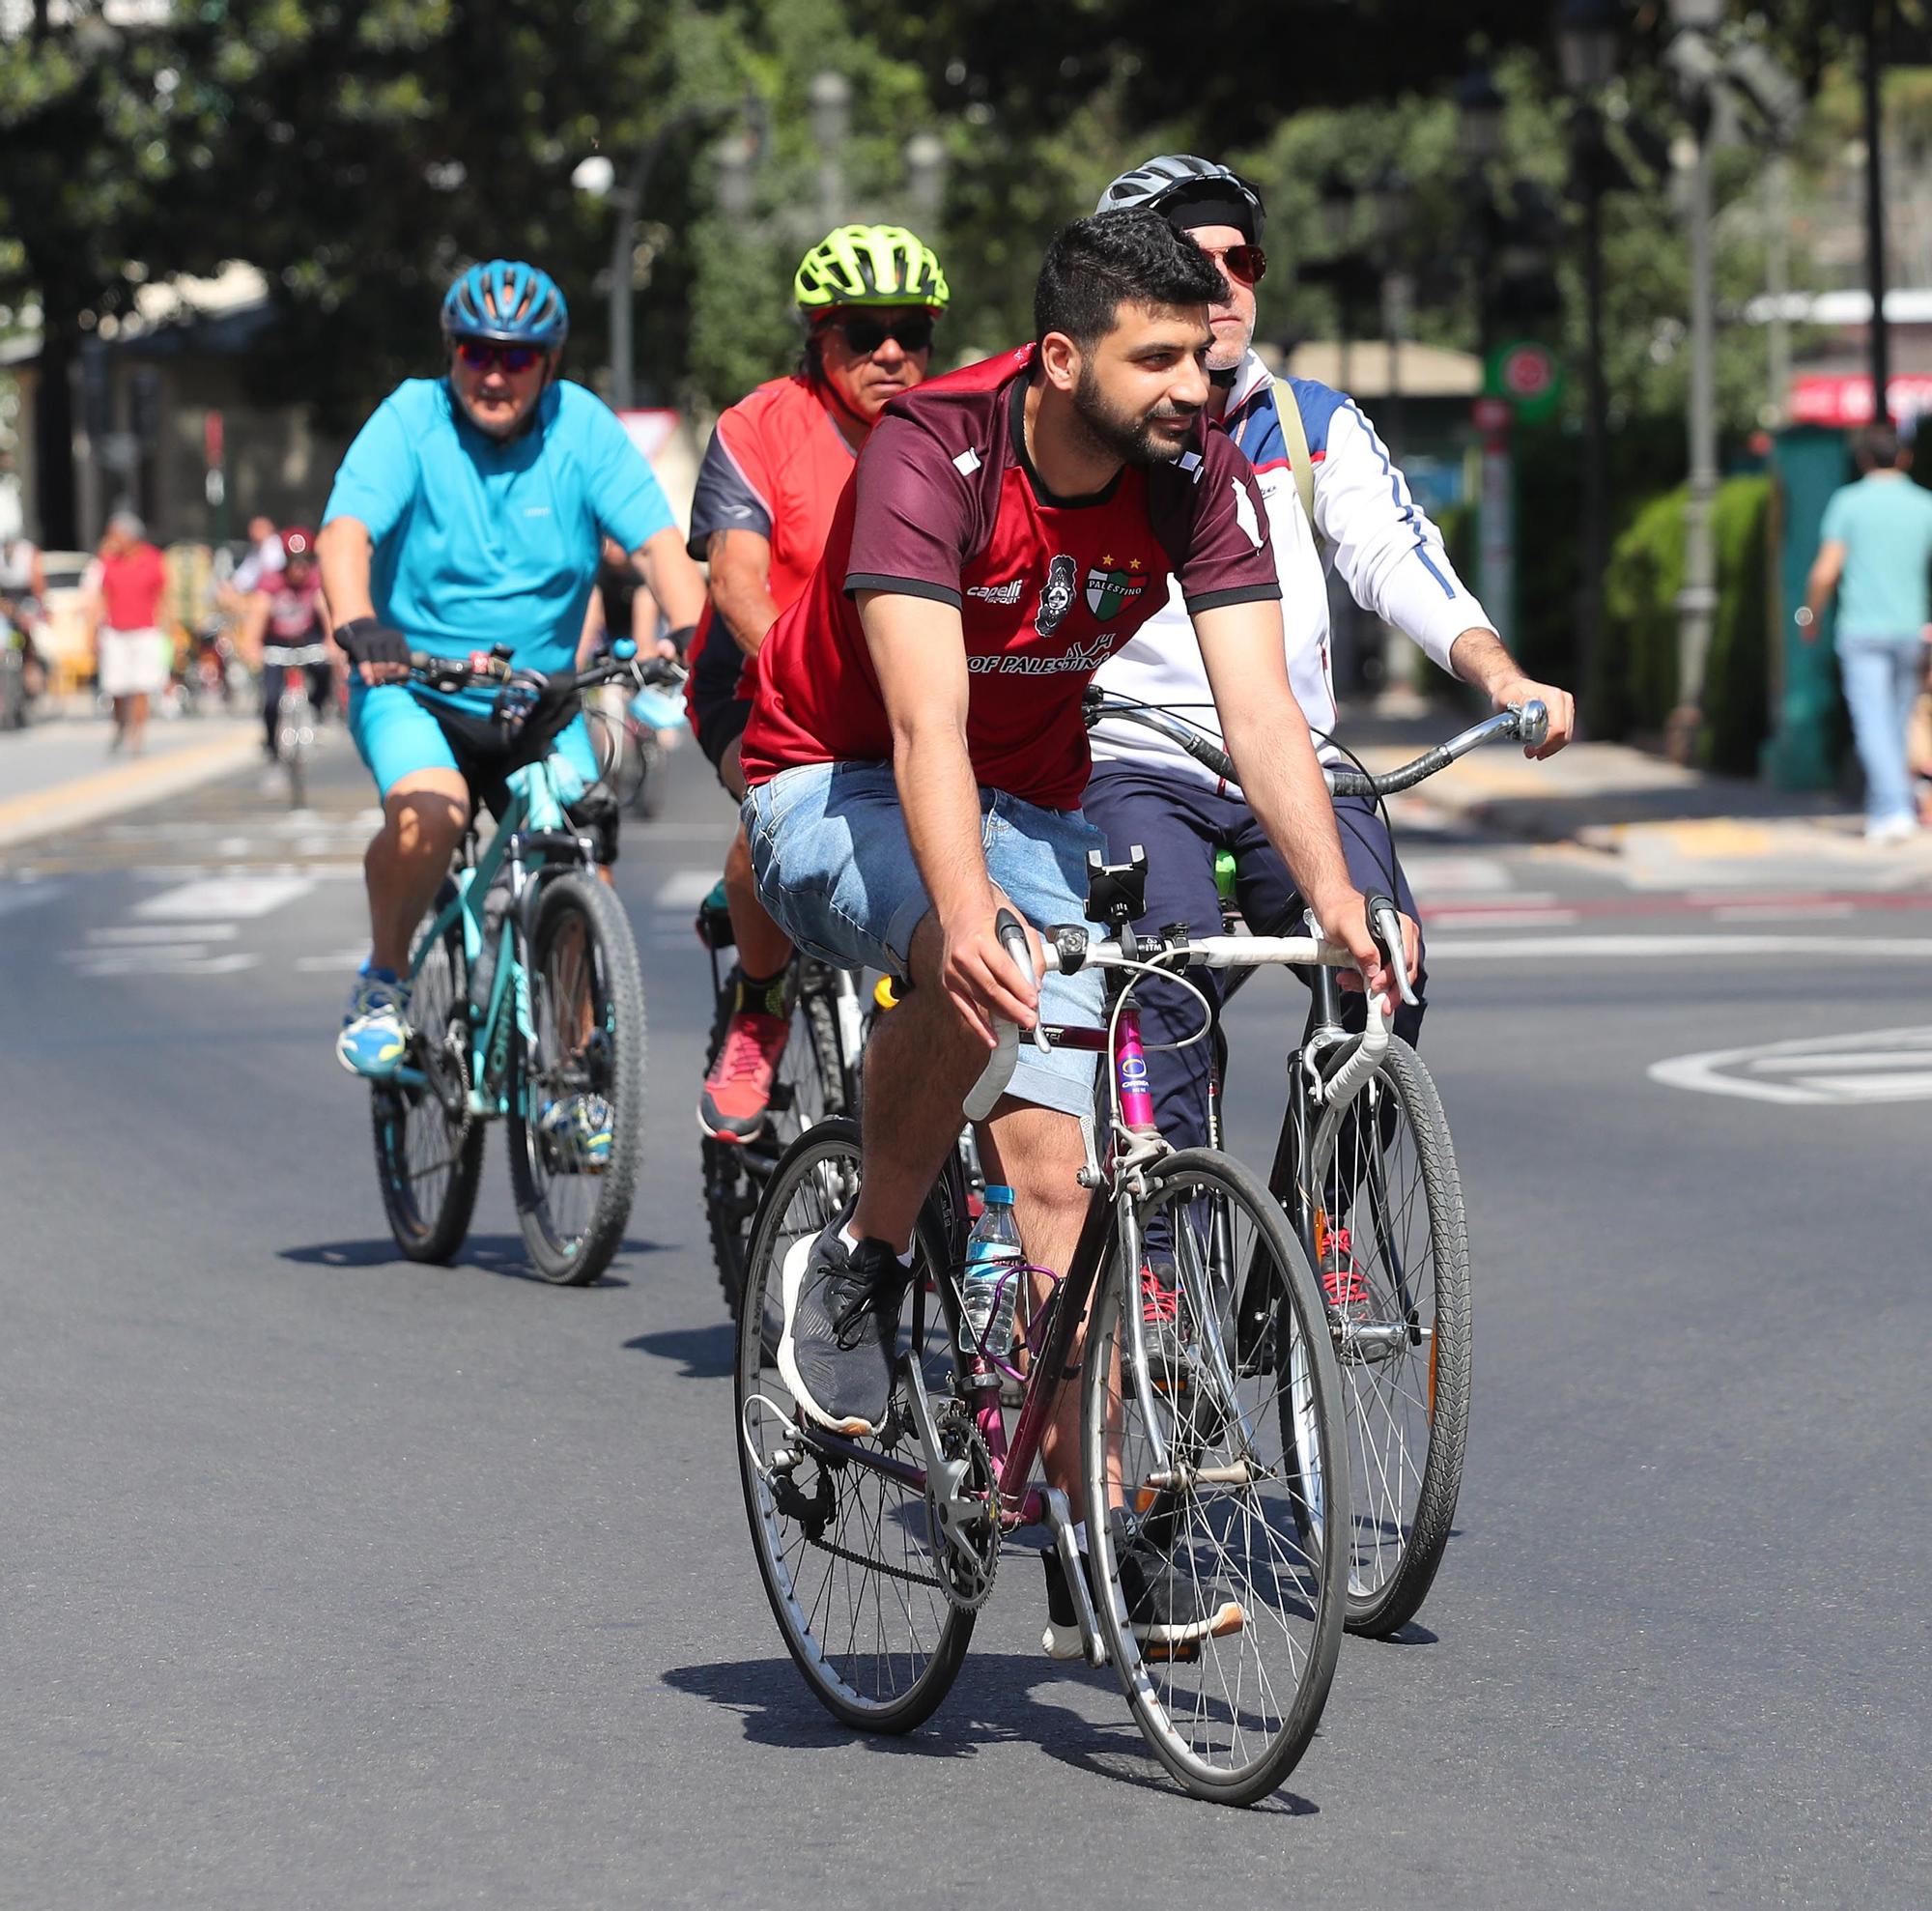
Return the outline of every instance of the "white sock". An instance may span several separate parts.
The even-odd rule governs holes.
[[[837,1238],[850,1249],[856,1250],[860,1242],[860,1238],[855,1236],[849,1222],[840,1227]],[[911,1268],[911,1242],[905,1249],[896,1253],[896,1257],[901,1267],[909,1271]]]

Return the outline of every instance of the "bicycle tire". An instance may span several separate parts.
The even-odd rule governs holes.
[[[1089,1523],[1097,1618],[1122,1692],[1154,1755],[1190,1794],[1215,1802],[1246,1806],[1274,1791],[1306,1752],[1324,1708],[1343,1636],[1346,1576],[1340,1552],[1307,1541],[1303,1511],[1293,1504],[1314,1467],[1339,1468],[1344,1433],[1335,1362],[1320,1290],[1304,1254],[1261,1179],[1216,1149],[1179,1152],[1150,1166],[1135,1216],[1142,1226],[1163,1208],[1175,1260],[1177,1311],[1171,1339],[1148,1342],[1149,1389],[1167,1447],[1168,1470],[1137,1474],[1153,1459],[1140,1389],[1124,1383],[1132,1336],[1122,1297],[1141,1306],[1140,1269],[1123,1264],[1117,1236],[1084,1354],[1081,1426],[1087,1505],[1121,1507],[1124,1522]],[[1196,1620],[1216,1619],[1207,1636],[1142,1642],[1127,1619],[1122,1562],[1128,1549],[1164,1569]],[[1275,1369],[1241,1373],[1234,1354],[1236,1294],[1264,1306],[1274,1339],[1301,1379],[1293,1389]],[[1109,1482],[1110,1441],[1117,1437],[1121,1482]],[[1214,1239],[1230,1241],[1226,1268],[1214,1269]]]
[[[303,738],[303,728],[309,718],[309,707],[305,693],[299,699],[285,691],[278,703],[277,722],[277,748],[287,773],[291,811],[303,810],[306,800],[306,749]]]
[[[1333,1162],[1317,1163],[1314,1185],[1355,1188],[1352,1206],[1330,1218],[1348,1227],[1354,1268],[1365,1282],[1378,1315],[1391,1323],[1412,1313],[1411,1328],[1427,1337],[1376,1344],[1372,1359],[1355,1353],[1346,1332],[1336,1337],[1343,1404],[1349,1425],[1350,1546],[1348,1627],[1352,1634],[1386,1639],[1400,1631],[1418,1612],[1439,1569],[1453,1524],[1465,1453],[1471,1379],[1471,1297],[1466,1222],[1460,1178],[1441,1100],[1424,1064],[1407,1043],[1393,1037],[1377,1071],[1357,1094],[1374,1118],[1346,1121],[1338,1127]],[[1391,1179],[1412,1162],[1412,1183],[1392,1188]],[[1398,1266],[1411,1307],[1394,1298]],[[1365,1130],[1378,1137],[1374,1150],[1360,1147]],[[1427,1220],[1421,1241],[1414,1224]]]
[[[399,1248],[411,1260],[438,1265],[450,1263],[468,1234],[479,1187],[485,1136],[483,1123],[468,1113],[455,1125],[432,1086],[407,1087],[378,1082],[372,1090],[372,1118],[379,1180],[386,1218]],[[468,975],[460,922],[449,924],[436,951],[423,954],[420,932],[412,969],[411,1064],[421,1073],[443,1072],[444,1085],[469,1090],[469,1033],[467,1011]],[[452,892],[446,884],[427,922],[433,923]],[[446,1183],[431,1180],[447,1169]]]
[[[527,950],[531,1006],[547,1066],[543,1080],[531,1080],[521,1042],[507,1126],[509,1166],[521,1229],[533,1263],[546,1279],[559,1285],[586,1286],[603,1275],[622,1242],[635,1193],[644,1111],[645,1005],[638,956],[627,919],[612,891],[591,874],[576,870],[546,878]],[[565,1095],[601,1097],[608,1105],[611,1148],[601,1172],[577,1171],[556,1157],[531,1112]],[[581,925],[583,960],[559,953],[573,924]],[[563,1040],[564,1015],[581,1011],[584,1033]],[[561,966],[556,976],[547,966],[554,956]]]
[[[841,1065],[837,1011],[815,983],[812,965],[804,965],[794,1009],[793,1025],[779,1078],[791,1092],[768,1119],[768,1135],[753,1143],[725,1142],[704,1132],[700,1152],[707,1224],[715,1267],[730,1319],[736,1321],[744,1286],[746,1257],[759,1194],[782,1151],[816,1122],[851,1112],[845,1068]],[[706,1058],[707,1072],[715,1063],[730,1007],[731,984],[728,980],[718,1004]]]
[[[737,1333],[734,1386],[736,1444],[748,1521],[767,1598],[788,1652],[814,1697],[839,1722],[862,1731],[900,1735],[924,1723],[951,1689],[971,1640],[976,1614],[948,1601],[930,1550],[924,1496],[847,1460],[834,1460],[798,1430],[791,1396],[776,1367],[779,1277],[786,1249],[847,1211],[857,1186],[861,1141],[856,1124],[840,1117],[812,1127],[788,1149],[770,1179],[754,1225]],[[911,1323],[901,1328],[900,1344],[917,1343],[936,1408],[953,1364],[952,1288],[947,1278],[928,1279],[949,1252],[928,1211],[917,1231]],[[893,1437],[918,1455],[918,1437],[907,1427]]]

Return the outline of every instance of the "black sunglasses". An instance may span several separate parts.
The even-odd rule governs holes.
[[[544,357],[541,348],[522,345],[511,345],[472,339],[455,340],[455,353],[464,364],[473,369],[483,369],[494,363],[500,364],[505,372],[513,375],[525,373]]]
[[[935,321],[929,312],[918,312],[902,316],[889,325],[874,316],[863,313],[828,322],[829,327],[839,331],[849,349],[857,356],[865,357],[876,352],[889,337],[909,354],[929,350],[933,340]]]

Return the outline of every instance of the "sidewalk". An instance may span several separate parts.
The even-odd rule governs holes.
[[[1627,744],[1584,741],[1538,763],[1511,745],[1476,750],[1401,800],[1425,807],[1442,826],[1475,828],[1526,841],[1571,844],[1623,858],[1633,878],[1645,881],[1748,880],[1750,866],[1770,859],[1861,887],[1914,887],[1932,882],[1932,830],[1902,846],[1877,847],[1863,841],[1863,817],[1833,792],[1791,793],[1755,782],[1690,770]],[[1363,710],[1345,710],[1338,732],[1375,771],[1396,767],[1478,719],[1444,706],[1419,718],[1383,718]]]
[[[112,727],[107,718],[90,715],[67,717],[53,715],[26,729],[0,734],[0,846],[12,845],[128,811],[147,808],[251,763],[261,753],[261,722],[254,714],[149,722],[144,756],[132,759],[108,752]]]

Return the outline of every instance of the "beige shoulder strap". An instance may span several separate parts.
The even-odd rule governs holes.
[[[1273,385],[1285,442],[1296,488],[1319,552],[1322,542],[1315,512],[1312,458],[1298,402],[1288,380],[1276,376]]]

